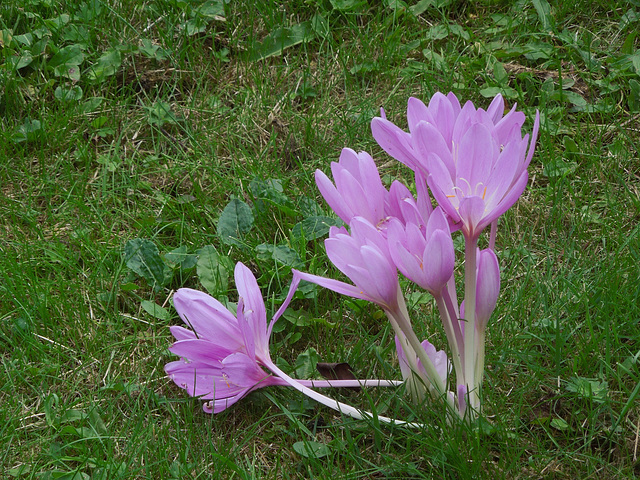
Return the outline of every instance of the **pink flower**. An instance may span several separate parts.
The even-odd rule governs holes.
[[[377,226],[385,217],[384,206],[385,200],[388,196],[388,192],[383,186],[375,163],[370,155],[365,152],[358,153],[345,147],[341,153],[339,163],[331,162],[331,169],[335,184],[320,170],[316,170],[315,177],[318,188],[329,205],[342,220],[348,224],[354,216],[359,216],[364,218],[372,224]]]
[[[476,304],[475,322],[477,331],[484,332],[490,318],[496,306],[500,288],[500,275],[498,259],[494,251],[488,248],[483,250],[477,249],[476,282],[476,294],[475,298]],[[461,318],[465,318],[465,302],[463,301],[460,306],[460,314]],[[467,322],[461,321],[460,324],[463,333]]]
[[[420,212],[414,198],[405,185],[397,181],[393,182],[389,191],[383,186],[375,163],[371,156],[365,152],[358,153],[345,147],[341,153],[339,162],[331,162],[331,169],[335,184],[321,170],[316,170],[315,175],[317,186],[328,204],[345,223],[350,224],[354,217],[361,217],[383,232],[386,227],[386,222],[392,217],[398,218],[404,223],[408,221],[419,223],[424,213]]]
[[[239,297],[236,317],[216,299],[202,292],[189,289],[179,289],[173,297],[176,310],[189,329],[178,326],[171,327],[171,332],[177,340],[168,350],[182,358],[165,366],[165,372],[178,386],[187,390],[187,394],[211,401],[204,404],[204,410],[209,413],[219,413],[255,389],[272,385],[288,385],[283,381],[262,369],[272,364],[269,354],[269,339],[270,330],[267,326],[265,306],[256,279],[247,267],[238,262],[235,269],[235,279]],[[291,294],[273,318],[272,325],[282,313],[290,301]]]
[[[528,135],[522,138],[521,129],[525,119],[524,114],[513,109],[504,116],[504,102],[500,94],[493,100],[487,111],[477,108],[469,101],[462,108],[455,95],[436,93],[427,107],[420,100],[413,98],[409,99],[407,115],[410,133],[406,133],[384,118],[375,118],[372,122],[372,132],[381,147],[391,155],[414,170],[428,176],[428,184],[434,196],[447,215],[462,226],[463,234],[469,238],[477,238],[483,228],[504,213],[521,195],[526,185],[528,177],[526,170],[533,154],[539,127],[539,114],[536,115],[531,142]]]
[[[390,223],[388,230],[389,251],[396,266],[404,276],[435,295],[439,295],[453,274],[455,263],[455,252],[448,222],[440,207],[437,207],[430,216],[425,229],[421,229],[419,225],[408,223],[404,227],[398,222]]]
[[[428,340],[424,340],[421,344],[427,355],[435,367],[436,371],[443,383],[446,386],[448,377],[451,373],[452,367],[444,350],[436,350],[435,346],[431,344]],[[409,366],[405,352],[398,337],[396,335],[395,340],[396,348],[401,371],[404,379],[410,378],[412,372]],[[416,363],[422,374],[427,374],[419,358],[415,357],[414,363]]]
[[[397,303],[398,284],[396,268],[391,259],[386,240],[380,231],[363,218],[355,216],[350,223],[351,233],[347,232],[344,228],[339,229],[333,226],[330,231],[329,238],[324,242],[327,254],[332,263],[343,273],[352,280],[358,290],[368,299],[380,305],[393,309]],[[328,285],[323,285],[330,289]]]
[[[496,306],[500,288],[500,274],[498,260],[493,250],[489,249],[480,250],[477,258],[476,295],[476,319],[477,329],[482,331],[486,328],[488,321]]]

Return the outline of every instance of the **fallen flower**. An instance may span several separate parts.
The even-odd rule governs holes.
[[[292,298],[299,281],[294,282],[287,297],[267,326],[266,310],[257,281],[249,269],[240,262],[235,267],[235,281],[240,296],[235,316],[217,300],[205,293],[189,289],[179,289],[174,296],[174,305],[180,317],[191,329],[175,326],[170,329],[177,341],[168,350],[182,358],[165,365],[165,372],[180,387],[186,390],[188,394],[208,401],[202,406],[206,413],[220,413],[252,391],[267,386],[291,386],[324,405],[356,418],[363,419],[373,415],[324,396],[308,388],[386,386],[398,386],[403,382],[383,380],[295,380],[288,376],[272,362],[269,352],[269,338],[273,325],[285,310]],[[378,416],[379,422],[415,426],[409,423]]]

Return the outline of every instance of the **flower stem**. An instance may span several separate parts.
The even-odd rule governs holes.
[[[464,371],[462,367],[462,354],[459,347],[463,346],[463,342],[460,343],[461,335],[457,318],[453,319],[450,316],[442,294],[437,294],[435,297],[440,314],[442,322],[451,351],[452,360],[456,374],[456,379],[457,383],[463,383],[463,379]],[[455,330],[455,326],[458,326],[458,331]]]
[[[403,385],[404,381],[395,380],[373,379],[363,379],[341,380],[317,380],[314,379],[310,380],[296,380],[304,386],[315,388],[334,388],[357,387],[397,387]]]
[[[423,424],[392,419],[387,417],[373,414],[369,412],[359,410],[352,406],[337,401],[319,393],[307,387],[289,376],[275,365],[273,362],[269,362],[266,366],[271,372],[287,383],[292,387],[316,401],[339,412],[357,419],[362,420],[376,417],[379,422],[387,424],[412,428],[424,428]]]
[[[476,302],[476,288],[477,238],[467,238],[465,235],[465,309],[464,348],[465,380],[469,397],[469,406],[473,409],[478,408],[478,394],[475,375],[476,351],[476,328],[475,324]]]
[[[398,309],[394,312],[387,312],[388,317],[390,315],[394,317],[403,333],[404,333],[410,346],[414,349],[417,356],[420,360],[427,374],[427,378],[435,391],[436,396],[444,398],[446,403],[452,410],[457,412],[455,408],[452,396],[448,394],[445,383],[436,370],[431,360],[422,346],[410,323],[407,307],[401,292],[398,290]]]

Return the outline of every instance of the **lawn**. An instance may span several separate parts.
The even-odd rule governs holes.
[[[640,1],[589,2],[420,0],[307,0],[250,2],[222,0],[4,0],[0,6],[0,468],[2,478],[76,480],[101,479],[270,478],[617,479],[640,476]],[[201,399],[190,397],[167,377],[162,367],[173,360],[169,327],[181,323],[171,299],[181,286],[203,290],[233,308],[239,299],[233,280],[234,263],[243,262],[255,274],[271,316],[286,297],[293,269],[346,280],[327,258],[323,242],[329,226],[341,224],[315,187],[314,170],[327,172],[344,147],[371,152],[387,188],[395,179],[413,185],[413,173],[382,150],[372,136],[370,124],[383,107],[387,118],[407,130],[407,98],[429,99],[439,90],[486,109],[497,93],[527,115],[523,132],[531,132],[536,111],[541,113],[540,133],[525,193],[500,220],[496,245],[502,280],[501,296],[488,326],[482,416],[474,425],[450,421],[436,401],[413,404],[402,388],[337,390],[327,394],[362,409],[422,424],[414,429],[346,417],[284,387],[262,388],[215,416],[203,412]],[[359,378],[401,379],[391,327],[379,307],[303,283],[271,338],[271,357],[279,367],[296,378],[318,378],[317,362],[347,362]],[[431,296],[402,280],[417,334],[444,349],[446,339]]]

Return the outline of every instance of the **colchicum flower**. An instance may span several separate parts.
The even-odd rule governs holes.
[[[238,262],[235,269],[235,279],[239,297],[236,317],[217,300],[206,294],[192,289],[179,289],[174,296],[174,306],[189,329],[176,325],[170,329],[177,341],[168,350],[182,358],[165,366],[165,372],[180,387],[186,390],[189,395],[208,400],[202,408],[208,413],[220,413],[255,389],[269,386],[290,386],[330,408],[359,419],[374,416],[320,394],[308,387],[397,386],[401,382],[380,380],[294,380],[272,363],[269,352],[269,338],[274,324],[286,309],[294,294],[299,281],[294,281],[284,302],[267,326],[266,310],[256,279],[247,267]],[[413,427],[418,425],[379,416],[378,421]]]
[[[435,295],[439,295],[453,274],[455,263],[455,251],[448,223],[441,209],[437,207],[427,221],[426,227],[423,232],[418,224],[408,223],[404,227],[398,222],[390,223],[388,230],[389,251],[394,262],[403,275],[426,290]]]
[[[316,183],[325,200],[334,211],[345,223],[350,224],[354,217],[360,217],[385,234],[386,222],[391,218],[396,218],[406,222],[420,223],[425,215],[421,212],[414,198],[406,187],[400,181],[394,181],[389,190],[384,187],[374,161],[368,153],[364,152],[357,153],[351,149],[345,148],[341,153],[339,161],[330,163],[335,186],[323,171],[316,170],[315,175]]]
[[[525,119],[524,114],[513,109],[504,116],[504,99],[499,95],[493,100],[487,111],[475,108],[472,102],[468,102],[462,107],[453,92],[446,95],[437,92],[426,107],[419,99],[411,98],[408,103],[407,115],[410,133],[403,131],[385,118],[374,118],[372,122],[372,133],[382,148],[393,157],[426,176],[431,191],[440,206],[456,223],[460,223],[466,237],[477,238],[483,229],[510,208],[523,192],[528,179],[527,168],[533,155],[539,127],[539,115],[537,114],[530,143],[529,135],[521,136],[521,128]]]
[[[174,295],[174,305],[181,318],[192,330],[177,326],[171,327],[171,332],[177,340],[168,350],[182,358],[165,366],[165,371],[178,386],[187,390],[188,394],[210,401],[204,404],[204,411],[219,413],[255,389],[272,385],[287,385],[284,381],[261,368],[272,363],[269,356],[269,331],[266,320],[266,312],[262,296],[254,276],[244,264],[238,263],[235,269],[235,278],[240,298],[237,309],[237,318],[218,301],[205,293],[189,289],[179,289]],[[277,320],[286,307],[288,300],[275,315],[273,321]]]

